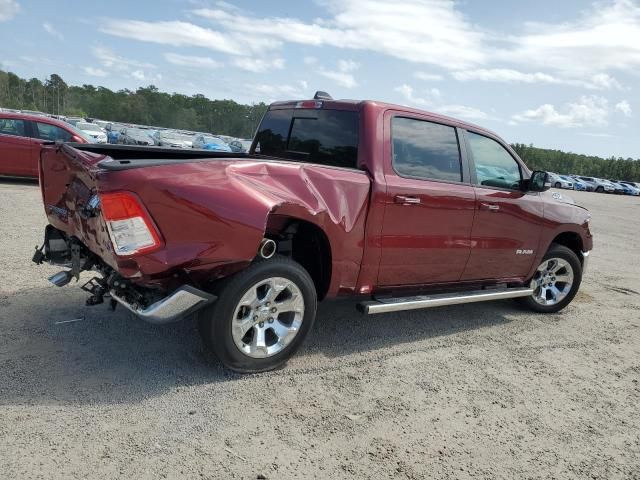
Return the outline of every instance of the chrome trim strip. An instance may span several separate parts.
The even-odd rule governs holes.
[[[156,302],[144,309],[129,303],[123,298],[118,296],[114,290],[110,290],[111,297],[130,311],[149,323],[158,324],[164,324],[173,322],[179,320],[187,314],[199,309],[216,300],[217,297],[190,286],[183,286],[168,296]]]
[[[524,297],[529,296],[533,294],[533,289],[529,288],[512,288],[495,291],[487,290],[481,290],[465,292],[454,294],[441,294],[412,297],[381,299],[360,303],[358,306],[363,313],[370,314],[384,313],[435,307],[479,302],[486,301]]]

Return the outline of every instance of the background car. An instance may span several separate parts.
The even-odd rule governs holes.
[[[223,152],[229,152],[236,151],[229,145],[220,138],[215,136],[209,135],[196,135],[193,141],[193,148],[200,149]]]
[[[0,175],[5,176],[34,178],[38,176],[38,164],[40,153],[40,145],[46,141],[56,141],[86,143],[91,143],[92,139],[84,133],[67,123],[44,116],[5,112],[0,112]]]
[[[148,145],[146,146],[154,145],[154,140],[149,136],[148,131],[143,129],[131,127],[125,127],[120,130],[120,134],[118,139],[118,143],[128,145]]]
[[[609,180],[605,179],[600,179],[600,181],[605,183],[613,187],[613,193],[618,194],[624,194],[625,190],[622,186],[615,183]]]
[[[192,139],[186,135],[172,130],[157,130],[151,135],[155,145],[164,147],[183,148],[192,148]]]
[[[555,188],[573,189],[573,181],[565,179],[564,177],[558,174],[552,172],[548,172],[550,182],[553,186]]]
[[[93,123],[83,122],[76,123],[76,127],[92,138],[95,143],[107,143],[107,135],[103,129],[98,125]]]
[[[619,181],[618,183],[625,185],[631,188],[632,190],[632,195],[636,196],[640,196],[640,185],[637,184],[633,182],[623,181]]]
[[[584,181],[592,183],[594,186],[594,191],[600,193],[605,193],[603,192],[611,193],[615,192],[615,188],[609,183],[600,179],[593,177],[588,177],[580,176],[579,178]]]
[[[609,182],[613,184],[616,188],[616,193],[618,193],[618,188],[622,189],[622,193],[626,195],[634,195],[634,189],[628,185],[625,184],[621,182],[613,180],[609,180]]]
[[[586,185],[583,181],[577,180],[567,175],[560,175],[560,177],[567,181],[571,182],[573,185],[573,189],[579,191],[584,191],[588,190]]]
[[[595,191],[596,187],[595,183],[585,180],[584,181],[584,177],[579,177],[575,175],[570,175],[570,176],[574,181],[574,185],[575,187],[575,183],[580,183],[584,185],[587,192],[591,192]]]

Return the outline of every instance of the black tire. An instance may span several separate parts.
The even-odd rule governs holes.
[[[582,277],[582,265],[576,254],[570,249],[562,245],[553,243],[543,258],[540,264],[552,258],[559,258],[564,260],[569,263],[573,271],[573,283],[569,292],[561,301],[553,305],[543,305],[539,303],[531,296],[518,299],[519,302],[535,312],[544,313],[554,313],[559,311],[566,307],[573,299],[577,293],[581,283]]]
[[[595,191],[598,193],[602,193],[604,192],[604,188],[602,186],[598,186]]]
[[[199,328],[202,339],[206,347],[212,351],[227,368],[242,373],[256,373],[271,370],[282,366],[298,350],[314,323],[317,309],[317,297],[314,283],[306,270],[299,264],[289,258],[278,255],[268,260],[256,261],[247,268],[222,283],[215,291],[219,299],[213,304],[199,312]],[[300,291],[304,300],[304,312],[301,325],[294,338],[280,352],[265,358],[254,358],[241,351],[234,341],[232,333],[232,323],[235,311],[243,295],[255,284],[272,277],[282,277],[294,283]]]
[[[556,182],[554,185],[555,188],[559,189],[561,188],[561,184],[560,182]]]

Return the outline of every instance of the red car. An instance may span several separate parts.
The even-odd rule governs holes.
[[[61,140],[66,142],[89,143],[89,139],[84,134],[67,123],[44,116],[28,114],[4,112],[0,112],[0,176],[38,178],[38,162],[40,154],[40,147],[43,142]]]
[[[101,303],[106,296],[152,323],[170,322],[195,312],[199,317],[203,340],[229,368],[246,373],[267,370],[283,364],[299,347],[314,323],[317,300],[343,295],[360,296],[359,310],[370,314],[516,297],[534,311],[546,313],[562,310],[576,295],[592,244],[589,213],[562,194],[550,191],[547,172],[531,172],[506,142],[481,127],[416,109],[370,101],[335,101],[319,93],[313,100],[274,103],[265,114],[248,155],[126,146],[44,147],[41,163],[41,187],[48,221],[44,245],[33,257],[36,264],[45,261],[69,267],[49,279],[60,287],[84,270],[99,272],[84,288],[91,293],[89,304]]]

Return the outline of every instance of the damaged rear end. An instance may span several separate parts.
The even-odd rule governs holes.
[[[359,272],[370,182],[363,172],[329,169],[288,162],[273,162],[221,153],[181,152],[139,147],[87,146],[81,147],[68,145],[43,146],[40,162],[40,181],[44,206],[49,221],[43,245],[32,258],[37,264],[48,262],[65,268],[49,279],[56,285],[64,286],[85,271],[95,272],[94,276],[81,287],[90,294],[87,304],[96,305],[109,298],[113,308],[120,304],[151,323],[167,323],[191,313],[215,301],[214,291],[221,280],[246,268],[259,257],[269,258],[276,252],[291,256],[292,216],[326,231],[331,239],[327,256],[327,289],[332,296],[339,291],[354,289]],[[344,202],[342,191],[348,191],[350,202]]]
[[[214,260],[210,254],[216,250],[216,237],[211,237],[208,242],[203,241],[205,234],[188,242],[184,233],[198,230],[207,231],[208,227],[195,225],[207,218],[211,221],[216,215],[203,211],[203,206],[181,206],[182,214],[171,220],[165,214],[168,209],[175,215],[175,206],[169,205],[171,197],[176,200],[177,192],[164,191],[165,199],[142,187],[149,177],[142,178],[141,172],[149,169],[105,169],[103,164],[127,165],[130,161],[118,162],[103,154],[75,149],[67,145],[51,145],[43,148],[40,167],[40,182],[45,209],[50,224],[46,227],[44,243],[34,254],[33,261],[38,264],[45,262],[63,267],[62,271],[48,278],[54,285],[62,287],[74,279],[78,281],[82,271],[92,271],[96,275],[81,287],[90,294],[87,305],[101,304],[107,296],[113,309],[119,304],[149,322],[159,324],[172,322],[215,301],[216,297],[208,291],[217,274],[222,275],[241,267],[221,260],[217,253]],[[211,253],[194,261],[199,254],[207,251]],[[251,261],[255,253],[255,247],[248,257],[245,261]],[[153,215],[147,205],[156,210]],[[155,185],[162,188],[162,181]]]

